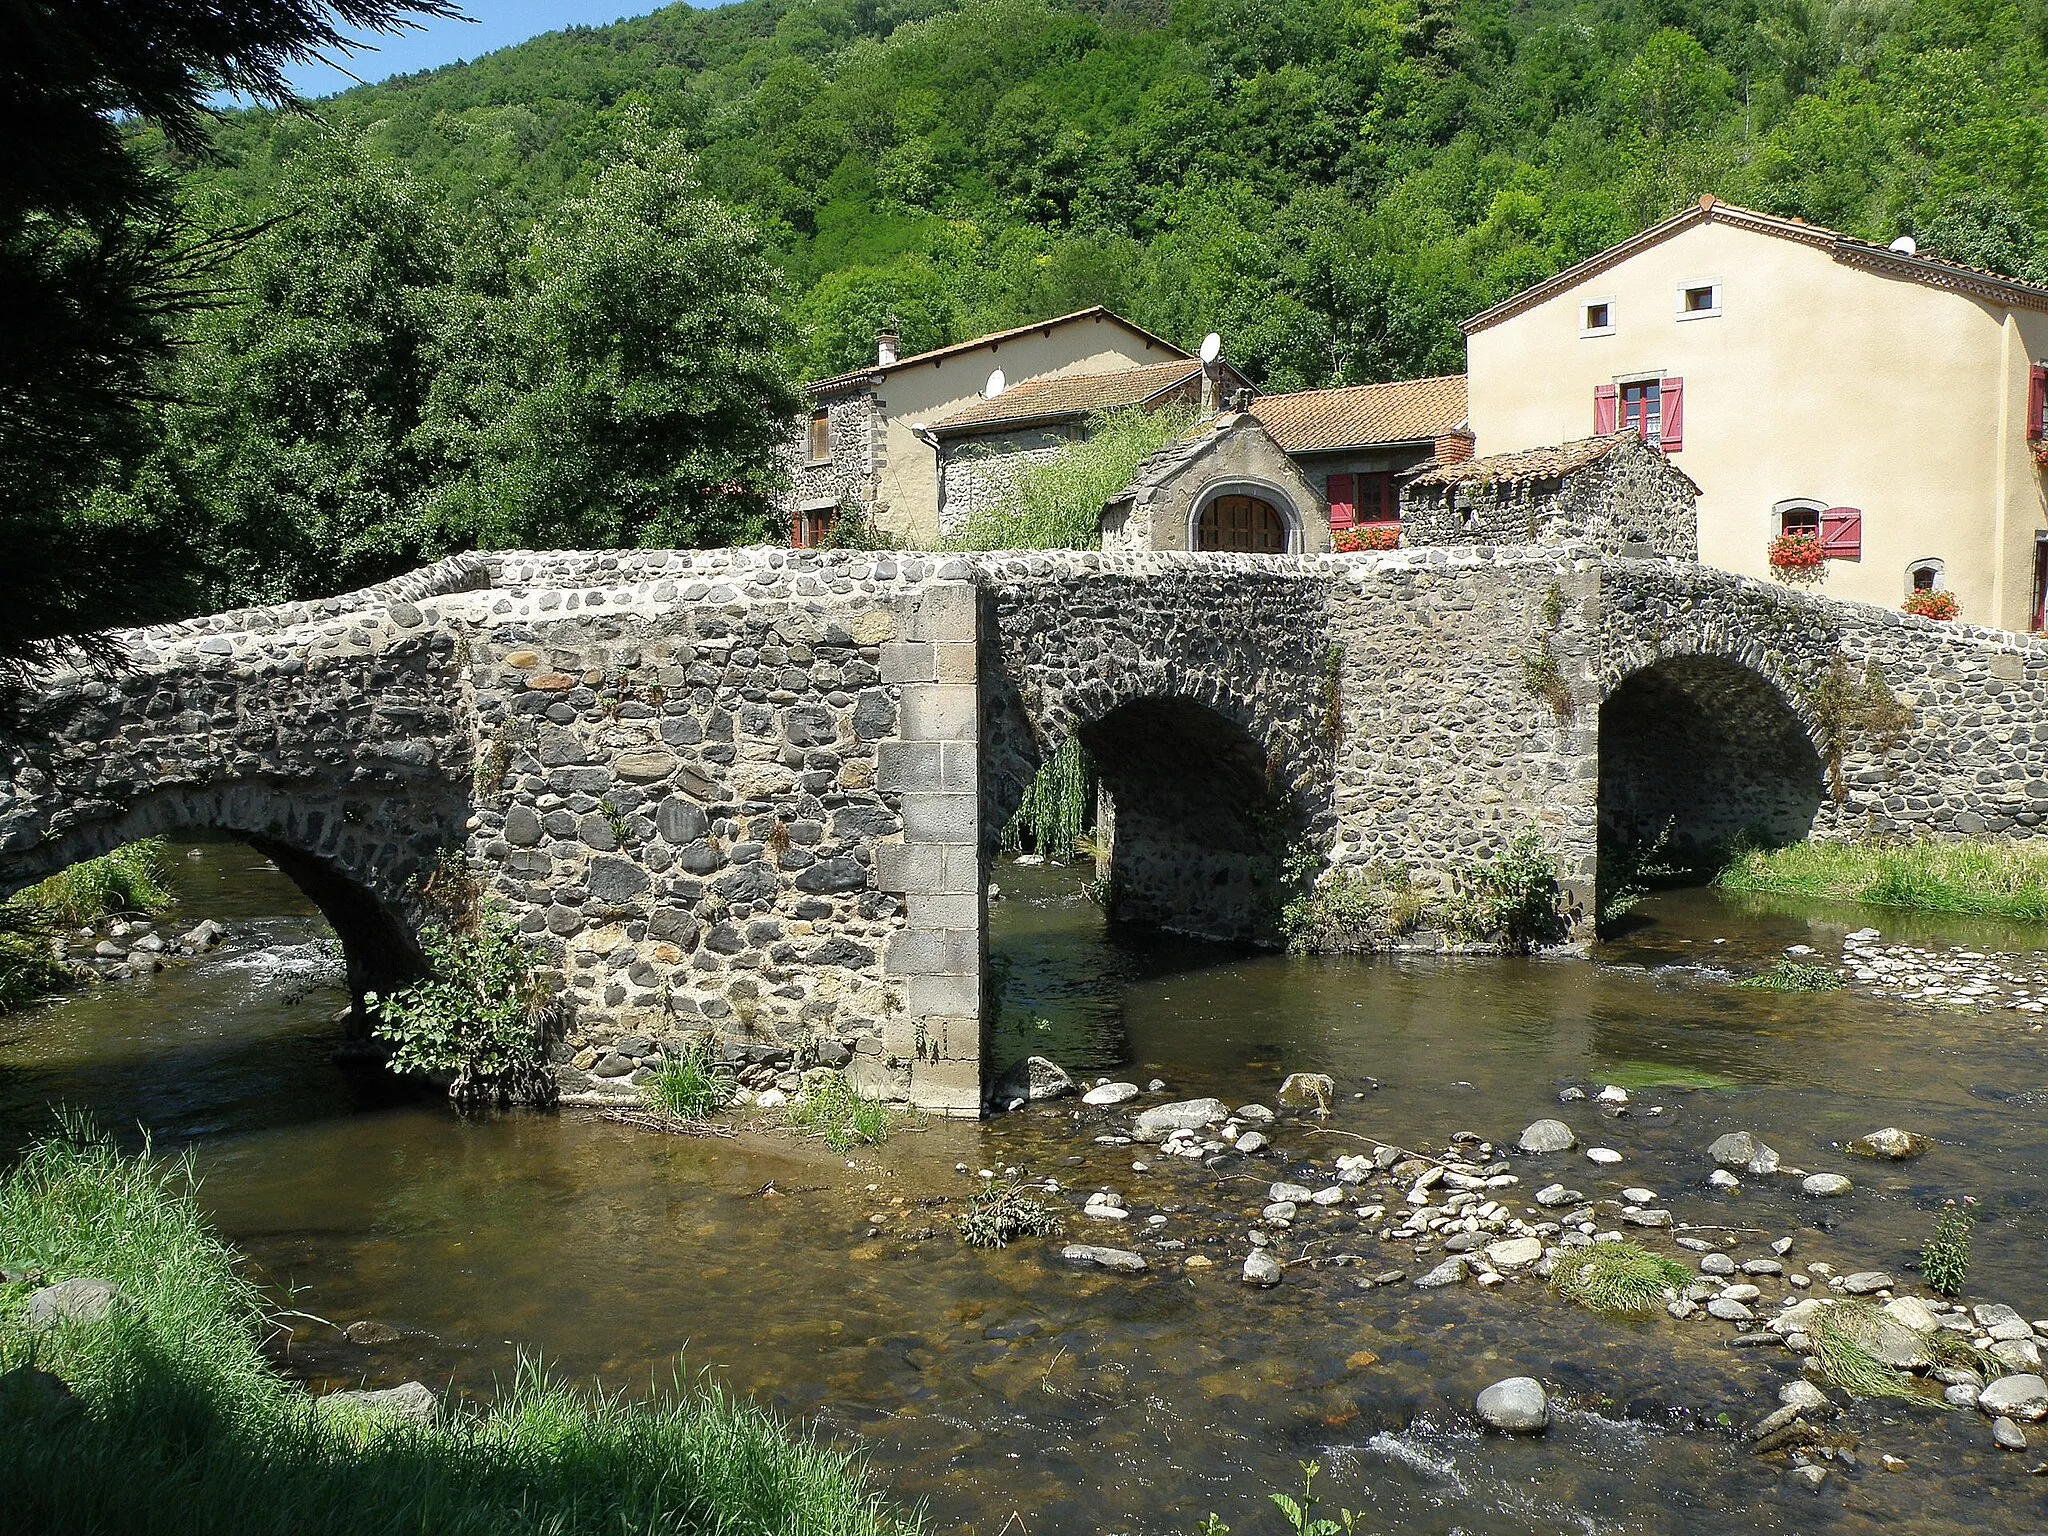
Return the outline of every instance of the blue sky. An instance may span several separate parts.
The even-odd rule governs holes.
[[[418,30],[392,35],[371,35],[366,39],[376,50],[363,49],[342,62],[353,75],[370,82],[475,57],[547,32],[573,25],[601,25],[658,9],[669,0],[463,0],[462,8],[473,21],[428,21]],[[311,64],[290,70],[292,85],[308,98],[331,95],[356,83],[349,75],[329,65]]]

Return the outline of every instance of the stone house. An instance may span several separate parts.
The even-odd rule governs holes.
[[[1407,475],[1427,465],[1471,456],[1465,377],[1447,376],[1265,396],[1252,400],[1248,410],[1315,486],[1328,508],[1332,535],[1375,525],[1392,533],[1400,514],[1400,486]]]
[[[2048,605],[2048,502],[2039,455],[2048,436],[2048,286],[2014,280],[1920,251],[1909,236],[1882,246],[1800,221],[1736,207],[1709,198],[1466,321],[1469,409],[1478,452],[1492,458],[1632,429],[1673,457],[1698,487],[1699,559],[1737,574],[1769,577],[1768,546],[1781,534],[1815,535],[1822,545],[1825,595],[1895,607],[1916,587],[1952,590],[1966,618],[2004,628],[2041,630]]]
[[[926,432],[932,425],[1004,389],[1057,376],[1097,376],[1162,364],[1199,365],[1179,348],[1098,306],[909,356],[899,355],[894,334],[879,335],[874,365],[807,385],[810,410],[795,426],[782,454],[791,482],[783,503],[793,544],[806,547],[826,542],[840,507],[859,506],[884,532],[927,546],[941,534],[936,446]]]
[[[1299,554],[1325,552],[1331,547],[1329,509],[1313,482],[1252,414],[1235,410],[1223,414],[1146,459],[1129,486],[1105,505],[1099,522],[1104,551],[1195,550]]]
[[[1121,407],[1152,411],[1177,402],[1211,418],[1221,405],[1249,386],[1231,364],[1185,359],[1096,374],[1058,374],[1017,384],[967,406],[925,430],[937,453],[940,532],[952,533],[976,514],[998,504],[1022,471],[1051,458],[1062,447],[1085,436],[1090,416]]]
[[[1698,486],[1664,454],[1633,432],[1618,432],[1552,447],[1429,466],[1408,480],[1401,497],[1401,537],[1407,546],[1553,544],[1584,540],[1613,557],[1666,556],[1690,560],[1698,559]]]

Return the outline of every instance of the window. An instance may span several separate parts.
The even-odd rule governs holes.
[[[829,413],[827,409],[817,409],[810,416],[808,435],[808,461],[813,464],[827,463],[831,460],[832,437]]]
[[[1908,569],[1909,591],[1935,591],[1944,589],[1944,562],[1937,557],[1914,562]]]
[[[1239,494],[1219,496],[1203,510],[1198,523],[1196,549],[1206,551],[1229,551],[1269,554],[1286,553],[1289,541],[1285,519],[1271,503],[1255,496]]]
[[[1619,388],[1619,416],[1618,429],[1636,431],[1653,445],[1661,442],[1662,414],[1662,380],[1651,379],[1622,384]]]
[[[1612,300],[1603,299],[1588,302],[1583,306],[1581,335],[1586,337],[1610,335],[1614,332]]]
[[[2038,444],[2048,440],[2048,365],[2034,364],[2029,369],[2029,393],[2027,417],[2027,440]]]
[[[1780,515],[1780,532],[1788,536],[1800,535],[1818,538],[1820,531],[1820,520],[1821,508],[1817,505],[1802,505],[1784,509]]]
[[[1773,508],[1780,534],[1818,538],[1824,559],[1861,562],[1861,510],[1853,507],[1827,506],[1819,502],[1801,499],[1777,503]]]
[[[837,509],[831,506],[820,508],[801,508],[792,513],[791,534],[791,546],[795,548],[820,548],[829,546],[832,539]]]
[[[1712,317],[1721,314],[1721,290],[1718,281],[1686,284],[1678,290],[1678,319],[1688,320]]]

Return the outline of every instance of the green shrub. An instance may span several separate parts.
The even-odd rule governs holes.
[[[1115,409],[1090,419],[1087,437],[1062,447],[1045,462],[1025,470],[993,509],[975,513],[963,528],[945,542],[950,549],[1099,548],[1099,517],[1106,502],[1127,487],[1145,459],[1187,433],[1196,424],[1193,407],[1174,402],[1149,413],[1134,407]]]
[[[1001,1248],[1018,1236],[1056,1237],[1065,1230],[1059,1212],[1039,1199],[1015,1178],[988,1179],[969,1199],[956,1224],[964,1242],[976,1248]]]
[[[1505,950],[1526,954],[1541,945],[1559,943],[1570,933],[1561,887],[1539,831],[1531,826],[1495,856],[1460,878],[1449,910],[1456,926],[1472,938],[1497,938]]]
[[[272,1327],[236,1256],[207,1228],[192,1199],[189,1166],[123,1156],[104,1143],[72,1138],[37,1145],[0,1182],[0,1267],[62,1279],[87,1275],[115,1284],[134,1304],[109,1322],[26,1336],[23,1285],[0,1291],[0,1370],[32,1361],[68,1384],[83,1412],[11,1411],[0,1452],[0,1524],[45,1536],[85,1536],[114,1531],[180,1536],[227,1531],[303,1531],[348,1536],[414,1531],[444,1536],[600,1536],[657,1531],[682,1536],[878,1536],[915,1531],[867,1489],[860,1464],[786,1428],[760,1409],[680,1380],[644,1404],[606,1393],[577,1393],[528,1364],[489,1409],[474,1414],[446,1404],[432,1426],[317,1411],[306,1392],[274,1373],[260,1346]]]
[[[1969,1264],[1974,1200],[1966,1197],[1960,1205],[1952,1199],[1946,1201],[1920,1254],[1922,1273],[1930,1288],[1940,1295],[1952,1298],[1960,1294],[1965,1282]]]
[[[1625,1315],[1653,1312],[1665,1304],[1668,1292],[1686,1286],[1694,1276],[1688,1269],[1631,1241],[1598,1244],[1560,1258],[1551,1278],[1556,1294],[1596,1312]]]
[[[1279,926],[1290,950],[1300,953],[1364,953],[1385,947],[1391,940],[1411,932],[1424,923],[1436,901],[1433,892],[1412,885],[1407,869],[1374,864],[1363,867],[1340,866],[1327,872],[1282,908]]]
[[[886,1140],[892,1125],[890,1108],[880,1100],[860,1095],[845,1075],[836,1073],[815,1079],[789,1107],[789,1123],[806,1134],[821,1137],[836,1152],[845,1152],[857,1144],[878,1146]]]
[[[693,1041],[678,1055],[664,1057],[653,1078],[641,1087],[642,1098],[649,1108],[683,1121],[700,1121],[724,1107],[732,1098],[732,1084],[714,1071],[713,1054],[707,1042]]]
[[[1800,963],[1782,955],[1766,970],[1737,982],[1736,986],[1744,989],[1783,992],[1840,990],[1845,984],[1841,975],[1830,967]]]
[[[74,865],[15,895],[8,904],[40,912],[55,926],[74,928],[91,925],[116,916],[158,916],[176,906],[176,896],[171,887],[168,848],[162,839],[146,839]]]

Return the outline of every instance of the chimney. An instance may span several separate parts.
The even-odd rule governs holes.
[[[1451,464],[1469,461],[1474,457],[1475,437],[1467,430],[1455,430],[1438,436],[1435,440],[1435,459],[1440,464]]]
[[[898,360],[899,335],[894,329],[880,331],[876,334],[878,366],[887,367],[895,364]]]

